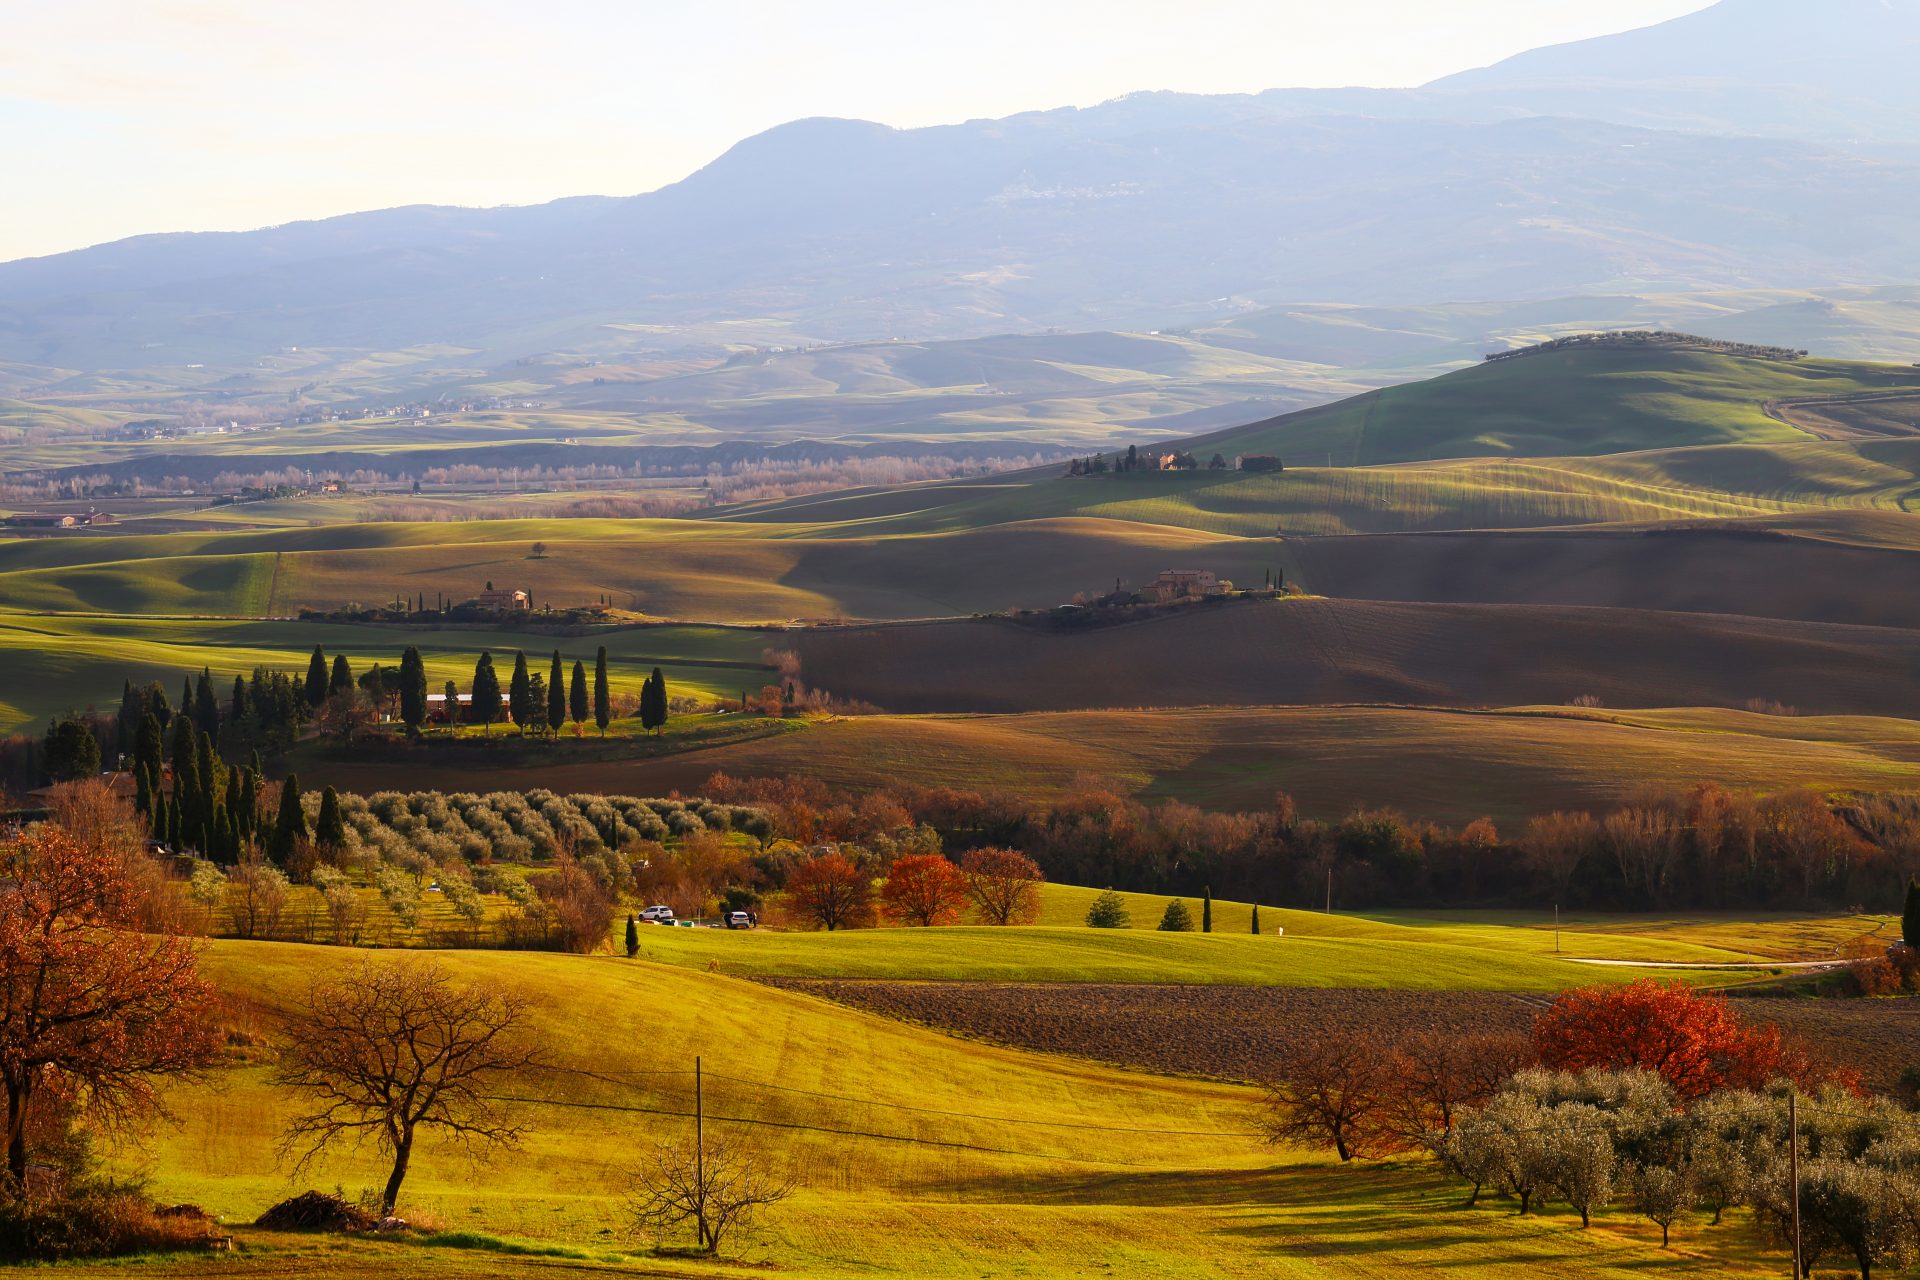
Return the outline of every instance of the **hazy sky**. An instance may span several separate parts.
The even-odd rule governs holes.
[[[42,254],[153,230],[239,229],[404,203],[525,204],[578,193],[631,194],[679,179],[741,138],[792,118],[836,114],[909,127],[1103,100],[1137,89],[1238,92],[1283,86],[1410,85],[1540,45],[1640,26],[1706,7],[1705,0],[1064,0],[734,0],[320,0],[0,0],[0,260]]]

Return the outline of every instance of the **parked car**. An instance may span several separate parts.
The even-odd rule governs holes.
[[[640,918],[654,923],[672,924],[675,919],[673,909],[667,906],[657,904],[644,908],[640,913]]]
[[[745,929],[753,927],[753,922],[748,912],[741,910],[726,912],[723,919],[726,929]]]

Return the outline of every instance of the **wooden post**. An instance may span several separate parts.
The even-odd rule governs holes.
[[[696,1203],[698,1207],[697,1222],[700,1245],[704,1250],[708,1245],[708,1233],[705,1212],[704,1153],[704,1122],[702,1064],[701,1058],[697,1056],[695,1069],[696,1085]]]
[[[1795,1280],[1800,1280],[1801,1274],[1802,1245],[1800,1213],[1797,1107],[1797,1091],[1789,1091],[1789,1130],[1790,1154],[1789,1169],[1790,1185],[1792,1269]]]

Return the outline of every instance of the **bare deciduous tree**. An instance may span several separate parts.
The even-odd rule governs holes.
[[[270,863],[258,859],[237,865],[228,876],[227,887],[228,904],[235,931],[241,938],[252,939],[271,934],[277,926],[285,907],[290,888],[288,878]]]
[[[514,993],[463,985],[438,963],[407,960],[379,965],[367,960],[343,977],[313,985],[304,1011],[291,1020],[289,1045],[274,1082],[310,1096],[315,1106],[292,1120],[282,1144],[282,1156],[297,1154],[299,1169],[336,1141],[373,1139],[394,1162],[382,1196],[382,1213],[392,1214],[420,1129],[436,1129],[462,1144],[476,1158],[491,1148],[516,1146],[524,1132],[491,1093],[498,1079],[541,1066],[535,1051],[524,1042],[525,1001]]]
[[[1342,1161],[1390,1149],[1399,1142],[1384,1126],[1391,1077],[1388,1047],[1371,1034],[1358,1032],[1326,1036],[1301,1044],[1284,1074],[1271,1088],[1271,1106],[1259,1123],[1269,1144],[1296,1143],[1331,1145]]]
[[[663,1145],[635,1175],[627,1201],[637,1232],[652,1232],[657,1239],[676,1228],[693,1225],[701,1252],[716,1254],[727,1236],[751,1230],[762,1210],[787,1198],[796,1185],[793,1176],[776,1174],[759,1154],[731,1140],[710,1138],[701,1148],[689,1139]]]

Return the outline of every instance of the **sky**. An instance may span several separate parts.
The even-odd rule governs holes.
[[[311,4],[225,0],[0,0],[0,262],[156,231],[236,230],[401,204],[523,205],[575,194],[636,194],[681,179],[743,138],[794,118],[843,115],[910,127],[1104,101],[1131,91],[1252,92],[1274,87],[1409,86],[1539,46],[1652,24],[1707,6],[1698,0],[1270,0],[486,0],[332,0]]]

